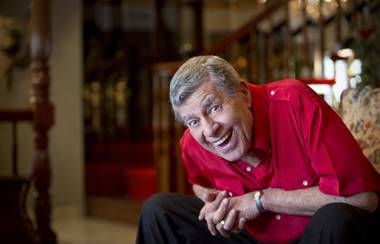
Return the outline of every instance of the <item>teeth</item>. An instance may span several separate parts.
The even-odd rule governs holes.
[[[229,132],[223,136],[224,137],[219,140],[213,143],[217,146],[220,146],[222,144],[228,139],[232,132],[231,131]]]

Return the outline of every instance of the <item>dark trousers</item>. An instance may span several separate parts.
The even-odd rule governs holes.
[[[192,243],[201,244],[210,244],[215,243],[222,244],[259,243],[248,232],[244,231],[238,234],[232,234],[229,238],[225,238],[220,235],[212,236],[208,230],[206,222],[198,220],[198,214],[203,205],[202,201],[193,196],[182,195],[171,193],[159,193],[147,200],[144,204],[138,229],[136,244],[188,244]],[[306,227],[303,235],[300,240],[296,240],[292,243],[302,244],[327,243],[351,244],[366,243],[380,243],[380,217],[379,210],[373,214],[355,207],[341,203],[333,203],[320,208],[313,216],[310,223]]]

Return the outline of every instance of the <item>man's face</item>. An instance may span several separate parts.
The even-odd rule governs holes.
[[[215,154],[229,161],[235,161],[240,159],[246,155],[251,146],[251,142],[253,123],[254,119],[250,109],[251,101],[248,89],[242,81],[239,90],[235,96],[230,97],[220,92],[213,86],[211,82],[204,82],[178,109],[179,114],[197,142],[205,148]]]

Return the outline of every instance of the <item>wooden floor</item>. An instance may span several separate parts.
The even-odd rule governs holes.
[[[53,228],[57,234],[58,240],[58,244],[134,244],[136,238],[137,226],[132,224],[127,224],[122,222],[106,220],[101,218],[93,217],[89,217],[79,211],[74,206],[74,209],[65,207],[64,209],[54,209]]]
[[[100,218],[102,219],[119,222],[123,223],[136,225],[139,220],[140,211],[142,206],[142,202],[132,199],[125,197],[87,197],[86,202],[86,215],[90,217]]]

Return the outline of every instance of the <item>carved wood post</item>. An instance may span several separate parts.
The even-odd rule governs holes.
[[[284,75],[287,77],[293,77],[295,76],[293,67],[291,67],[291,65],[294,61],[293,59],[292,61],[293,52],[292,47],[293,49],[293,40],[291,26],[291,19],[290,6],[290,1],[285,1],[284,7],[285,17],[285,41],[284,47],[285,45],[284,56],[284,61],[285,71]]]
[[[50,0],[31,0],[30,19],[31,17],[31,31],[30,35],[31,41],[31,54],[32,62],[31,66],[32,76],[32,94],[31,103],[34,116],[34,129],[36,134],[35,141],[35,149],[33,175],[33,181],[36,191],[35,208],[37,232],[41,243],[46,244],[51,244],[56,243],[56,236],[51,228],[50,223],[51,204],[49,191],[51,178],[51,172],[48,151],[48,132],[54,123],[54,109],[49,99],[49,59],[51,46],[50,27]]]
[[[321,77],[325,77],[324,57],[325,53],[325,36],[326,38],[325,31],[325,22],[324,18],[323,11],[324,2],[322,0],[319,4],[319,45],[320,59],[321,59],[320,63],[321,67],[321,71],[320,75]]]

